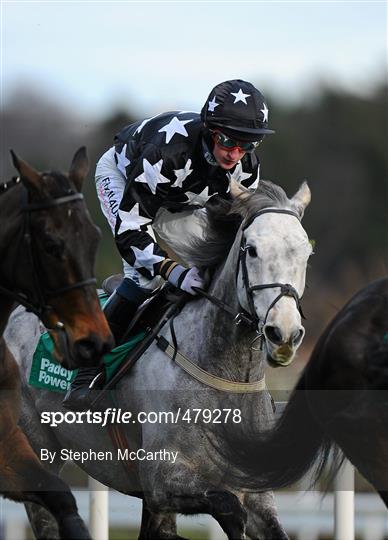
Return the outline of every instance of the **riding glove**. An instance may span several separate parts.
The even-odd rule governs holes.
[[[195,267],[187,269],[180,265],[177,265],[172,271],[168,277],[168,280],[171,284],[192,295],[198,294],[191,287],[205,288],[205,280],[200,274],[199,270]]]

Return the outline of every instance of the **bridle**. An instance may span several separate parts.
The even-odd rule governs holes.
[[[17,249],[25,249],[31,266],[29,270],[32,276],[33,285],[31,291],[27,294],[20,291],[11,290],[0,285],[0,293],[11,298],[25,307],[29,311],[37,315],[49,330],[61,330],[65,332],[67,342],[67,335],[63,324],[60,320],[51,328],[48,322],[48,316],[54,309],[52,305],[48,302],[48,299],[59,296],[70,291],[86,286],[96,284],[96,278],[90,278],[73,283],[53,290],[49,290],[42,285],[38,276],[38,261],[35,253],[32,247],[31,222],[31,213],[83,200],[83,195],[69,190],[69,194],[64,196],[45,200],[35,203],[30,203],[28,199],[28,190],[25,190],[25,196],[26,200],[21,209],[23,216],[23,233],[22,240]],[[20,183],[20,178],[16,178],[7,184],[3,184],[0,190],[0,194],[5,192],[11,187]]]
[[[243,234],[242,233],[236,277],[237,282],[238,271],[241,265],[243,286],[246,292],[248,306],[249,312],[243,309],[237,313],[229,306],[221,300],[201,289],[195,288],[196,291],[217,306],[234,317],[236,325],[243,323],[249,326],[256,331],[257,335],[250,345],[255,350],[253,346],[257,340],[261,340],[260,347],[262,344],[263,334],[263,330],[271,310],[282,297],[290,297],[294,298],[299,312],[302,318],[305,318],[302,309],[299,295],[295,288],[290,284],[286,283],[285,284],[276,282],[274,283],[250,285],[246,260],[247,252],[250,246],[247,245]],[[263,290],[270,288],[279,288],[280,292],[270,305],[267,310],[263,320],[260,320],[255,310],[253,296],[253,291]],[[252,223],[256,218],[266,213],[274,213],[287,214],[293,216],[300,222],[300,217],[296,212],[287,209],[269,208],[265,208],[252,215],[241,227],[243,233]]]

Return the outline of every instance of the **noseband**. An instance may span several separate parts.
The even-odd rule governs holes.
[[[31,272],[33,283],[32,294],[28,295],[20,292],[11,291],[5,288],[0,285],[0,292],[24,306],[27,310],[37,315],[49,330],[64,330],[64,324],[58,320],[54,327],[49,328],[47,315],[54,310],[53,306],[48,303],[46,299],[59,296],[64,293],[86,286],[96,284],[96,278],[91,278],[76,282],[66,286],[53,290],[46,290],[41,284],[38,275],[38,263],[36,255],[32,247],[31,226],[30,221],[31,213],[75,202],[84,199],[83,194],[71,192],[68,195],[35,203],[26,202],[22,208],[23,218],[23,239],[20,247],[25,249],[31,264]],[[4,184],[1,192],[4,192],[12,186],[20,183],[20,178],[15,178],[12,183]],[[28,199],[28,190],[25,195]]]
[[[196,288],[196,291],[216,305],[233,316],[236,324],[238,325],[242,322],[247,325],[251,326],[259,334],[252,343],[251,348],[256,340],[262,339],[263,335],[263,329],[268,317],[269,313],[281,298],[286,297],[290,297],[294,298],[299,312],[302,318],[305,318],[301,306],[300,298],[295,288],[291,284],[274,283],[250,285],[246,260],[247,252],[249,248],[246,244],[244,235],[242,235],[236,279],[237,281],[238,270],[241,263],[243,286],[246,292],[247,300],[249,308],[249,314],[244,310],[236,314],[234,310],[228,306],[222,301],[206,292],[201,289]],[[260,290],[268,289],[269,288],[280,288],[280,292],[270,305],[262,322],[258,317],[254,307],[253,292]],[[287,214],[296,218],[300,221],[299,215],[291,210],[272,208],[267,208],[259,211],[254,214],[243,224],[242,229],[243,233],[249,227],[256,218],[266,213],[274,213]]]

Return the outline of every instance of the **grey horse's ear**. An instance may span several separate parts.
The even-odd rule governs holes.
[[[305,210],[311,200],[311,192],[309,187],[307,181],[304,181],[301,185],[296,193],[291,200],[294,207],[302,219]]]
[[[21,180],[27,189],[34,189],[41,192],[41,174],[25,161],[21,159],[10,149],[13,164],[19,173]]]
[[[231,178],[229,186],[230,188],[230,193],[233,199],[239,198],[243,200],[251,195],[252,193],[251,191],[243,186],[239,183],[233,178]]]
[[[74,156],[70,167],[69,174],[69,178],[75,185],[78,192],[81,192],[83,182],[87,175],[89,170],[89,161],[87,156],[86,147],[82,145],[82,147],[78,149]]]

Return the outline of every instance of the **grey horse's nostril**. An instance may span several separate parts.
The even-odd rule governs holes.
[[[267,339],[273,343],[277,345],[284,343],[283,335],[282,335],[281,331],[278,327],[267,325],[264,329],[264,333]]]
[[[292,333],[290,340],[290,342],[294,345],[296,345],[300,343],[304,335],[304,330],[302,329],[300,329]]]

